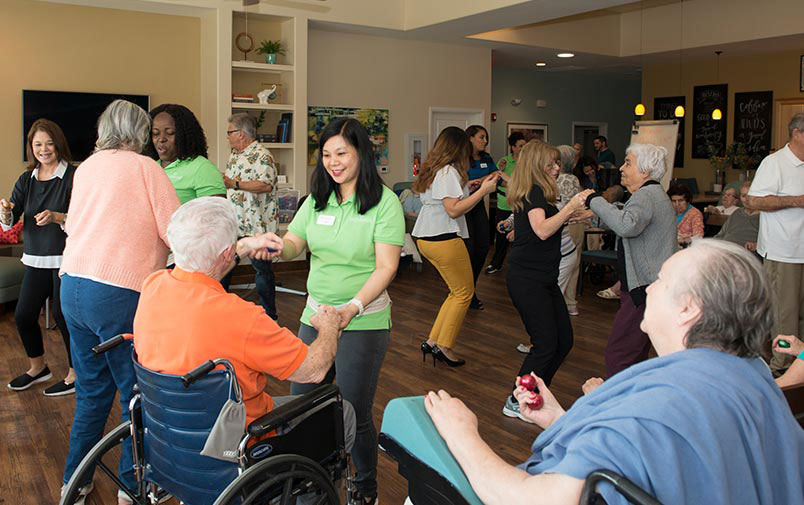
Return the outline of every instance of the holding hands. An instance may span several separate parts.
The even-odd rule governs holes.
[[[318,310],[315,314],[311,316],[310,321],[313,327],[320,332],[322,329],[339,330],[341,321],[339,313],[334,307],[325,305],[320,305]]]
[[[804,342],[792,335],[778,335],[773,341],[772,350],[776,352],[797,356],[804,352]]]
[[[499,172],[495,172],[490,174],[481,180],[479,190],[482,194],[489,194],[496,191],[497,183],[500,177]]]
[[[266,233],[250,237],[245,237],[239,240],[237,244],[237,252],[241,257],[246,256],[260,260],[269,260],[280,255],[284,244],[282,239],[274,233]]]
[[[596,191],[588,189],[578,193],[568,202],[566,206],[573,212],[585,209],[586,199]]]

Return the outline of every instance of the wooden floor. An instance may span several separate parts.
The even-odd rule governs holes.
[[[394,397],[424,394],[427,390],[444,389],[464,400],[478,416],[482,435],[502,457],[512,463],[519,463],[529,455],[529,447],[540,430],[534,426],[502,416],[501,411],[506,395],[523,358],[514,348],[518,343],[527,341],[527,336],[507,294],[504,272],[491,275],[481,274],[477,293],[486,306],[484,311],[470,310],[455,350],[467,359],[467,365],[457,369],[422,363],[419,345],[426,335],[447,292],[446,287],[433,269],[426,266],[421,274],[412,268],[403,268],[391,286],[390,293],[394,301],[391,342],[382,370],[374,407],[375,423],[379,429],[385,405]],[[38,385],[20,394],[9,390],[4,384],[27,369],[27,361],[14,324],[12,307],[0,316],[0,485],[0,504],[35,505],[57,503],[68,446],[75,397],[48,398],[41,395],[45,385]],[[581,395],[580,385],[590,376],[603,376],[603,351],[618,302],[597,298],[594,293],[603,286],[588,285],[579,301],[580,316],[572,318],[575,335],[574,348],[554,379],[551,389],[566,409]],[[378,469],[380,500],[384,505],[401,504],[406,496],[406,482],[398,473],[394,461],[381,453]],[[280,324],[296,332],[304,301],[303,297],[279,293],[277,301]],[[66,373],[66,359],[58,331],[49,331],[46,343],[47,359],[56,379]],[[95,476],[96,490],[86,502],[95,505],[115,503],[115,489],[99,471]],[[278,278],[286,288],[304,289],[307,274],[298,272],[279,273]],[[268,392],[279,395],[288,393],[288,385],[272,380]],[[120,422],[117,405],[107,425],[107,431]]]

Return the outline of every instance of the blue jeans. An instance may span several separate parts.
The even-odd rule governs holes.
[[[132,290],[111,286],[87,279],[63,275],[61,283],[61,306],[70,333],[72,359],[76,374],[76,405],[64,475],[64,483],[68,482],[84,457],[103,436],[106,422],[116,394],[119,389],[123,423],[129,419],[129,404],[136,379],[131,359],[133,344],[128,341],[101,355],[95,355],[90,348],[119,334],[133,332],[133,321],[140,294]],[[121,480],[131,491],[137,489],[133,468],[132,449],[130,443],[124,441],[118,473]],[[91,479],[91,473],[89,478],[80,485],[88,484]]]
[[[328,384],[333,382],[337,373],[337,384],[345,400],[353,405],[356,417],[356,430],[354,446],[351,453],[356,472],[354,484],[363,497],[373,497],[377,495],[377,473],[378,447],[377,434],[372,415],[372,408],[378,379],[389,341],[390,329],[377,330],[356,330],[344,331],[339,341],[334,365],[329,371],[322,382]],[[309,346],[317,337],[317,330],[311,326],[301,323],[297,337]],[[318,384],[303,384],[291,382],[290,395],[304,394],[316,388]]]
[[[275,320],[278,318],[275,300],[276,296],[275,275],[272,269],[272,262],[253,259],[249,260],[256,272],[255,281],[255,287],[259,300],[260,304],[271,318]],[[224,289],[228,292],[234,269],[231,269],[220,282]]]

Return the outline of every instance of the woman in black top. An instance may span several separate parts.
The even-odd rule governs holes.
[[[548,385],[572,347],[573,335],[568,311],[558,283],[559,264],[561,257],[561,230],[574,212],[584,208],[585,200],[593,191],[589,190],[577,194],[559,211],[555,205],[559,192],[556,181],[560,170],[560,154],[557,148],[544,143],[531,141],[523,147],[507,192],[507,200],[514,214],[514,239],[508,261],[507,282],[509,293],[530,337],[532,346],[519,371],[518,376],[534,373]],[[514,396],[510,394],[502,411],[506,416],[523,418]]]
[[[479,275],[482,270],[490,249],[491,231],[488,216],[484,202],[481,201],[465,214],[469,237],[466,243],[469,252],[473,275],[474,286],[476,286]],[[470,186],[470,193],[474,193],[486,177],[498,170],[491,156],[486,150],[489,139],[487,130],[481,125],[473,125],[465,129],[473,149],[469,165],[468,175]],[[480,310],[484,308],[475,291],[469,308]]]
[[[39,119],[32,126],[27,136],[26,149],[29,164],[26,171],[19,177],[14,187],[10,201],[0,198],[0,223],[7,229],[24,216],[24,250],[22,261],[26,268],[15,313],[17,327],[30,363],[29,369],[8,384],[9,389],[22,391],[37,383],[50,380],[52,375],[45,361],[43,341],[38,319],[47,298],[52,297],[53,315],[64,341],[70,368],[65,379],[45,389],[45,396],[60,396],[74,393],[75,374],[72,365],[68,330],[60,308],[60,283],[58,275],[66,238],[63,229],[71,194],[75,169],[70,163],[70,150],[60,126],[46,119]]]

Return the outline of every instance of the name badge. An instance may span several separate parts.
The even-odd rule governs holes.
[[[335,220],[335,216],[327,215],[322,215],[324,214],[320,215],[319,215],[317,220],[317,224],[325,226],[331,226],[334,224]]]
[[[480,163],[480,168],[487,168],[488,166],[488,164],[486,163]]]

